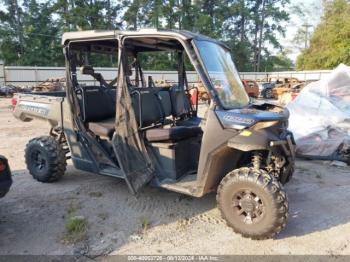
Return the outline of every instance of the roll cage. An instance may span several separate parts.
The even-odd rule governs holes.
[[[63,33],[62,42],[66,54],[69,54],[72,44],[78,46],[80,42],[81,44],[89,42],[93,43],[97,43],[100,41],[117,41],[119,46],[124,45],[124,41],[132,39],[140,39],[149,37],[150,38],[158,39],[158,42],[150,44],[147,50],[147,46],[143,46],[143,48],[135,51],[150,51],[171,50],[171,47],[163,44],[170,40],[175,40],[182,46],[177,46],[180,48],[187,54],[189,59],[211,97],[219,107],[224,108],[217,94],[214,90],[214,86],[210,80],[208,73],[205,69],[198,50],[193,40],[203,40],[215,43],[229,50],[228,46],[221,42],[203,35],[183,30],[166,30],[146,29],[142,29],[137,31],[99,31],[95,30],[79,32],[73,32]],[[96,52],[113,52],[113,48],[99,50],[95,49]]]
[[[179,167],[165,167],[157,172],[157,164],[149,153],[155,149],[162,150],[154,142],[165,138],[172,143],[178,139],[182,140],[179,150],[183,150],[189,142],[196,147],[183,153],[189,157],[188,152],[196,152],[186,172],[197,172],[199,177],[192,182],[190,188],[177,189],[176,182],[173,186],[161,181],[155,182],[165,188],[173,187],[176,192],[182,190],[188,194],[200,196],[211,190],[219,176],[224,171],[219,168],[214,172],[209,172],[208,162],[216,144],[211,136],[215,135],[216,130],[223,129],[214,108],[225,111],[215,89],[195,44],[195,38],[219,44],[227,49],[224,44],[203,36],[184,31],[163,31],[145,29],[138,31],[95,31],[68,33],[63,35],[63,40],[66,59],[67,85],[67,99],[72,115],[74,132],[68,131],[72,136],[70,144],[78,142],[83,145],[82,152],[86,157],[80,157],[75,165],[84,170],[84,159],[91,159],[92,171],[101,174],[116,176],[125,179],[131,191],[135,193],[141,187],[150,181],[154,181],[155,175],[167,170],[178,170]],[[165,112],[160,112],[156,106],[160,100],[154,102],[153,90],[141,90],[136,87],[147,87],[140,64],[137,57],[140,52],[152,52],[155,51],[172,51],[177,52],[179,61],[178,68],[178,86],[172,89],[170,97],[176,96],[180,102],[180,110],[171,100],[173,121],[165,129]],[[77,77],[77,66],[81,65],[77,56],[78,50],[108,54],[112,54],[118,51],[118,77],[105,85],[100,81],[100,86],[84,87],[79,85]],[[196,119],[196,110],[189,109],[188,100],[181,94],[187,85],[184,61],[185,53],[214,102],[210,108],[204,134]],[[104,104],[103,108],[93,110],[84,102],[89,100],[89,93],[96,93],[98,104]],[[227,143],[227,137],[231,137],[235,132],[222,130],[226,135],[221,136],[217,144]],[[130,80],[129,64],[134,65],[135,79],[134,84]],[[88,66],[87,71],[98,80],[98,76]],[[101,135],[108,137],[109,141],[101,140]],[[147,105],[145,111],[140,103]],[[148,87],[152,86],[152,81],[148,81]],[[117,88],[110,84],[116,82]],[[141,99],[141,93],[150,93],[144,95]],[[170,158],[177,161],[175,156]],[[183,158],[180,162],[187,162]],[[176,175],[169,175],[179,179]],[[160,92],[155,95],[160,97]],[[135,59],[130,62],[129,58]],[[177,151],[171,150],[172,154]],[[138,96],[136,100],[134,94]],[[209,179],[209,175],[214,177]],[[202,134],[204,138],[202,143]]]
[[[166,51],[173,51],[178,53],[179,65],[178,70],[179,90],[188,89],[184,64],[184,53],[186,53],[193,66],[201,77],[202,81],[211,84],[207,78],[191,42],[195,34],[184,32],[141,30],[136,32],[126,32],[120,33],[112,31],[102,32],[96,32],[68,33],[63,36],[64,49],[66,57],[67,87],[67,99],[70,106],[77,139],[83,143],[88,159],[96,159],[92,161],[95,166],[95,172],[101,173],[101,165],[114,168],[113,173],[119,173],[126,181],[133,193],[153,178],[155,170],[140,133],[142,129],[149,128],[143,126],[141,106],[140,111],[133,109],[131,96],[135,93],[140,94],[140,90],[130,89],[132,85],[129,76],[129,63],[128,58],[134,57],[135,79],[134,85],[138,86],[140,82],[142,87],[146,87],[144,76],[137,57],[139,52]],[[91,121],[93,125],[98,112],[87,115],[87,111],[92,112],[85,106],[88,99],[86,95],[87,89],[78,84],[77,67],[83,64],[78,57],[79,51],[109,54],[115,53],[118,49],[118,77],[109,83],[105,81],[88,66],[80,70],[84,73],[88,73],[100,82],[102,93],[113,93],[114,88],[116,95],[109,95],[107,99],[114,97],[113,102],[116,106],[115,130],[112,140],[114,154],[109,154],[103,146],[89,133],[96,125],[87,126],[87,122]],[[188,110],[190,116],[196,116],[196,110]],[[117,83],[117,88],[112,87],[111,83]],[[158,125],[159,122],[153,122],[151,126]],[[133,159],[133,164],[128,163]],[[150,80],[147,86],[151,86]],[[142,97],[139,97],[139,105]],[[182,120],[182,114],[178,120]],[[174,121],[172,125],[177,125]],[[100,154],[97,152],[105,152]]]

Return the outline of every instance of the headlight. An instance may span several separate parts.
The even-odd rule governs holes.
[[[279,122],[280,121],[269,121],[265,122],[259,122],[252,127],[251,129],[254,130],[258,130],[267,128],[273,126]]]

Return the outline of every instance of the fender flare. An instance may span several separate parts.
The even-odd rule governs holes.
[[[228,146],[235,149],[245,152],[257,150],[268,150],[270,147],[270,141],[277,140],[279,140],[279,137],[275,135],[271,132],[264,130],[251,130],[248,132],[252,133],[248,136],[241,132],[232,138],[228,140]]]

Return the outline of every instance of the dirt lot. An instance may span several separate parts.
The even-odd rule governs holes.
[[[14,184],[9,194],[0,201],[0,254],[79,254],[93,257],[104,254],[291,254],[350,254],[350,177],[349,168],[341,168],[331,167],[328,163],[298,161],[294,179],[286,187],[290,202],[290,219],[286,228],[276,239],[263,241],[254,241],[242,238],[225,225],[216,208],[214,195],[209,195],[201,199],[194,199],[182,195],[153,188],[145,188],[138,199],[130,195],[124,182],[115,179],[77,171],[69,164],[65,177],[57,183],[45,184],[34,181],[25,169],[23,153],[25,145],[30,138],[47,134],[48,127],[47,123],[36,121],[24,123],[13,118],[9,106],[11,100],[0,98],[0,153],[8,157],[13,173]],[[75,244],[68,244],[64,241],[65,225],[68,213],[73,207],[77,215],[85,217],[87,221],[87,235],[82,241]]]

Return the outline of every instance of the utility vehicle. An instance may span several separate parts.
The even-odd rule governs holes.
[[[224,44],[213,39],[186,31],[167,31],[151,29],[136,31],[87,31],[64,33],[62,41],[66,63],[66,74],[67,84],[65,92],[18,94],[15,98],[14,116],[24,121],[40,118],[48,121],[52,127],[49,136],[34,138],[27,144],[25,151],[26,164],[32,177],[42,182],[52,182],[61,178],[66,170],[66,160],[70,157],[75,168],[95,173],[124,179],[131,192],[135,194],[147,184],[196,197],[201,197],[210,192],[216,192],[217,205],[228,225],[243,236],[258,239],[271,238],[285,227],[288,214],[287,197],[282,186],[291,178],[294,168],[294,146],[293,135],[287,131],[289,114],[287,110],[266,103],[252,104],[248,98],[231,57],[229,48]],[[211,102],[204,120],[197,116],[198,104],[189,103],[189,83],[185,69],[191,67],[196,71],[200,80],[210,94]],[[177,71],[177,77],[170,88],[160,88],[155,85],[155,76],[144,74],[143,66],[147,63],[158,64],[161,58],[171,64],[174,60]],[[118,67],[113,80],[105,77],[91,66],[114,61]]]

